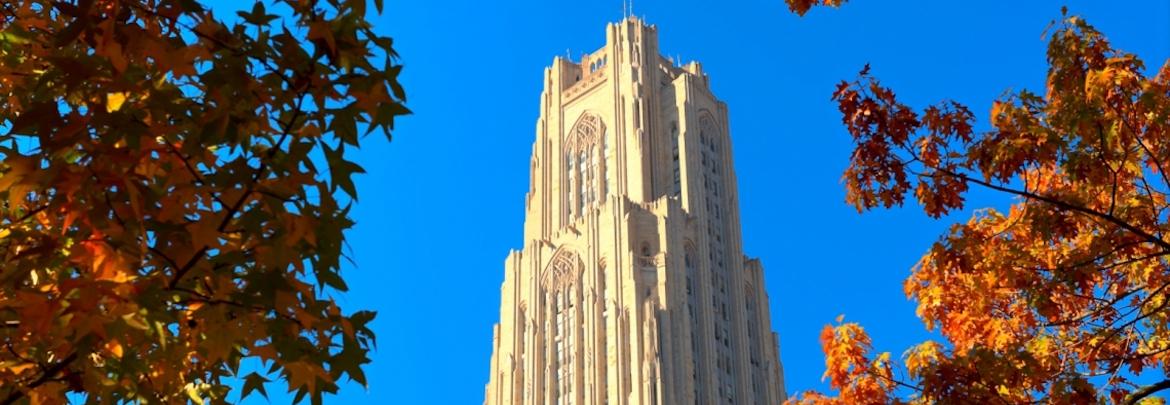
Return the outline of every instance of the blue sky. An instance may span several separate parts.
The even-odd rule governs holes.
[[[762,259],[789,392],[825,388],[818,333],[839,314],[868,328],[878,349],[897,354],[928,336],[901,288],[910,268],[950,223],[968,218],[970,210],[939,220],[928,219],[915,206],[860,215],[845,203],[841,177],[852,147],[830,96],[836,83],[853,77],[865,63],[907,103],[920,107],[948,98],[969,105],[983,126],[992,100],[1010,88],[1042,91],[1046,66],[1043,31],[1064,5],[1102,30],[1117,47],[1138,54],[1153,72],[1170,57],[1170,1],[998,1],[966,2],[853,0],[840,9],[816,9],[802,19],[788,12],[780,0],[732,2],[636,0],[634,12],[658,27],[662,52],[703,63],[715,94],[728,104],[735,165],[738,174],[745,252]],[[351,384],[329,403],[479,404],[488,378],[493,323],[497,322],[502,265],[508,250],[522,246],[523,202],[543,69],[556,55],[577,57],[604,45],[604,24],[621,19],[621,1],[388,1],[383,15],[373,18],[377,31],[392,36],[405,68],[401,77],[415,115],[400,120],[392,143],[372,135],[355,155],[368,173],[356,178],[360,199],[352,213],[358,224],[347,236],[356,265],[343,270],[351,290],[340,299],[346,309],[372,309],[380,312],[373,326],[380,340],[368,369],[369,389]],[[1005,206],[1008,198],[976,191],[970,206]],[[226,15],[238,2],[213,1],[219,15]]]

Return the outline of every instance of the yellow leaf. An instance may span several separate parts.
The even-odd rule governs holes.
[[[124,353],[123,346],[119,342],[115,340],[110,340],[106,345],[107,350],[111,353],[118,358],[122,358]]]
[[[106,106],[107,112],[111,112],[119,110],[124,103],[129,93],[123,92],[118,92],[116,93],[108,93],[107,95]]]
[[[126,323],[127,325],[140,330],[149,330],[149,326],[142,320],[138,317],[136,313],[129,313],[122,316],[122,318]]]
[[[0,176],[0,190],[8,190],[29,174],[36,170],[35,164],[32,159],[24,158],[8,158],[5,163],[9,166],[9,170]]]
[[[12,362],[6,362],[0,363],[0,370],[3,370],[8,373],[19,375],[26,370],[31,369],[36,365],[34,363],[30,363],[20,362],[10,361]]]
[[[197,404],[203,404],[204,402],[196,385],[189,383],[185,387],[185,392],[190,399]]]

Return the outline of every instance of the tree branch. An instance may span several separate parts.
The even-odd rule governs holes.
[[[63,359],[59,362],[47,368],[39,378],[29,383],[26,388],[30,389],[35,388],[51,380],[78,357],[76,352]],[[17,388],[0,401],[0,405],[9,405],[16,402],[25,396],[24,392]]]
[[[1156,392],[1170,388],[1170,378],[1150,385],[1144,386],[1132,392],[1123,399],[1120,404],[1123,405],[1133,405],[1142,399],[1147,397]]]
[[[228,225],[242,207],[244,203],[251,195],[255,186],[267,172],[269,166],[267,160],[262,159],[254,174],[251,182],[246,185],[244,192],[236,202],[229,208],[217,229],[222,234]],[[271,159],[290,135],[294,125],[303,112],[303,103],[307,90],[307,86],[297,95],[297,103],[292,116],[288,122],[284,124],[281,135],[275,146],[268,151],[266,159]],[[196,263],[204,257],[209,247],[205,245],[198,250],[182,267],[178,269],[168,284],[168,289],[174,289],[185,275],[193,268]]]
[[[1077,212],[1108,221],[1166,250],[1170,250],[1170,243],[1132,225],[1116,216],[1072,204],[1049,197],[1026,191],[1022,191],[997,185],[962,174],[953,172],[944,168],[929,167],[936,171],[963,181],[970,182],[995,190],[1015,195],[1048,203],[1066,210]]]

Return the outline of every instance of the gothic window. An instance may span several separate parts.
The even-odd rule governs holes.
[[[600,176],[598,163],[597,160],[597,155],[591,148],[588,152],[588,162],[589,160],[588,172],[590,176],[588,191],[589,196],[588,201],[593,204],[597,199],[598,191],[597,181]]]
[[[600,192],[602,196],[607,192],[610,184],[610,176],[609,172],[606,168],[610,161],[610,154],[608,138],[604,133],[601,137],[602,141],[602,165],[597,169],[604,173],[603,177],[604,181],[601,187]]]
[[[678,132],[678,126],[676,122],[671,122],[671,138],[673,141],[673,148],[672,152],[673,160],[673,183],[674,187],[673,191],[675,196],[681,195],[681,182],[679,141]]]
[[[573,157],[571,156],[566,157],[567,175],[568,177],[567,182],[570,186],[570,189],[576,183],[575,178],[576,171]],[[573,193],[570,192],[568,196],[569,198],[569,203],[567,204],[569,207],[569,215],[570,217],[574,216],[574,212],[573,208],[575,205],[573,202]]]
[[[583,265],[578,254],[572,250],[562,249],[555,253],[544,271],[542,283],[545,293],[546,314],[549,314],[547,326],[549,332],[546,336],[544,346],[552,350],[551,356],[552,376],[556,380],[550,387],[555,404],[568,404],[574,401],[573,391],[574,371],[579,360],[575,355],[574,341],[578,338],[575,332],[580,328],[580,322],[575,304],[579,298],[579,284]]]
[[[705,182],[712,197],[718,197],[722,178],[719,167],[721,166],[721,158],[719,153],[717,153],[720,138],[718,128],[713,118],[708,114],[703,114],[700,118],[699,127],[701,143],[705,144],[711,153],[708,155],[707,150],[704,150],[701,155],[704,168],[710,160],[710,180],[708,184],[707,177],[707,173],[704,174]]]
[[[609,182],[606,167],[609,154],[604,125],[598,116],[587,113],[581,117],[569,133],[565,143],[565,189],[566,213],[570,219],[578,217],[604,197]],[[602,156],[601,162],[596,158]]]
[[[585,206],[589,203],[588,198],[588,191],[591,186],[591,173],[588,169],[587,162],[587,151],[583,150],[579,153],[579,162],[577,167],[580,173],[579,178],[580,183],[578,186],[578,213],[583,213]]]
[[[572,300],[569,296],[568,290],[562,290],[557,293],[554,308],[556,312],[556,324],[554,335],[556,349],[558,393],[558,404],[566,405],[572,403],[572,372],[573,368],[572,359],[573,349],[571,332],[572,328]]]

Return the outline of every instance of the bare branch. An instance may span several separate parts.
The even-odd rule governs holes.
[[[1132,392],[1123,399],[1120,404],[1123,405],[1132,405],[1137,404],[1140,400],[1149,396],[1156,392],[1170,388],[1170,378],[1150,385],[1144,386]]]

